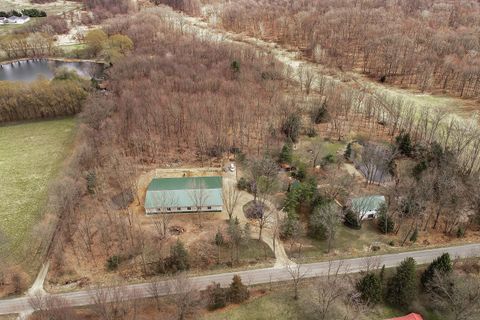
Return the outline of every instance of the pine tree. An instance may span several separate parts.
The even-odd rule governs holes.
[[[412,302],[416,299],[417,292],[416,269],[416,263],[413,258],[409,257],[404,260],[397,269],[397,273],[388,281],[387,288],[387,301],[392,305],[398,307],[406,307],[410,306]]]
[[[242,282],[240,276],[236,275],[234,275],[232,282],[229,289],[229,300],[234,303],[241,303],[249,298],[249,293],[248,289]]]
[[[418,228],[415,228],[414,232],[411,234],[413,235],[411,235],[409,240],[414,243],[417,241],[418,237]]]
[[[409,134],[407,133],[402,133],[396,137],[396,142],[400,151],[403,155],[410,156],[412,155],[413,149],[412,142]]]
[[[382,285],[381,281],[379,277],[373,273],[367,273],[363,278],[359,280],[356,286],[357,290],[361,293],[361,297],[364,302],[374,305],[380,302],[382,298]]]
[[[208,286],[207,288],[208,302],[208,307],[210,310],[214,310],[220,308],[225,307],[226,305],[227,300],[226,289],[221,288],[220,284],[214,282],[213,284]]]
[[[444,275],[452,272],[453,267],[451,259],[449,253],[444,253],[443,255],[434,260],[422,274],[421,279],[422,286],[424,290],[433,279],[436,273]]]
[[[168,259],[168,265],[174,272],[179,271],[183,271],[189,269],[188,253],[183,243],[179,240],[178,239],[174,246],[171,247],[171,250],[170,255]]]
[[[284,145],[279,156],[279,162],[282,163],[291,163],[292,161],[293,156],[292,151],[292,144],[289,142],[288,142],[284,144]]]
[[[345,225],[350,228],[357,230],[361,229],[361,225],[358,216],[352,209],[348,208],[345,210],[344,223]]]

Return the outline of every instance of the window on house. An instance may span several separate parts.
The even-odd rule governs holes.
[[[187,207],[187,210],[191,210],[191,207]]]
[[[181,207],[177,207],[177,210],[180,211],[182,210]]]
[[[208,206],[207,209],[209,209],[209,210],[213,208],[210,206]]]
[[[169,207],[167,207],[167,211],[171,211],[171,208]]]

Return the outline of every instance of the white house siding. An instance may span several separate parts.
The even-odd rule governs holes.
[[[170,211],[168,208],[146,208],[146,214],[149,215],[157,214],[162,213],[190,213],[199,211],[202,212],[219,212],[223,211],[223,207],[221,206],[205,206],[198,209],[195,207],[170,207]]]

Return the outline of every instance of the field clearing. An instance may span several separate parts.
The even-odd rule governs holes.
[[[40,218],[46,201],[49,184],[58,172],[72,145],[75,129],[75,121],[72,117],[67,119],[37,122],[4,126],[0,128],[0,235],[3,239],[0,249],[0,256],[12,262],[18,262],[24,259],[24,249],[28,247],[29,233],[31,229]]]
[[[0,11],[21,10],[29,8],[35,8],[46,11],[48,15],[49,14],[58,14],[71,11],[79,8],[82,6],[78,2],[68,1],[60,1],[60,0],[48,3],[42,4],[38,4],[32,3],[28,0],[2,0],[0,4]]]

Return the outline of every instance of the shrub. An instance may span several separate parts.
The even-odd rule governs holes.
[[[387,300],[391,305],[402,308],[410,306],[412,302],[416,299],[417,294],[416,263],[414,259],[409,257],[403,261],[397,269],[396,274],[388,281],[387,288]]]
[[[31,17],[46,17],[47,15],[48,14],[44,11],[33,8],[31,9],[25,9],[21,11],[23,15]]]
[[[327,166],[327,165],[335,163],[335,156],[331,154],[328,154],[322,158],[321,165],[323,167]]]
[[[90,194],[94,194],[95,193],[96,181],[96,173],[93,171],[91,171],[87,173],[86,181],[87,179],[87,189]]]
[[[382,284],[380,278],[376,275],[372,273],[367,273],[364,277],[357,282],[356,286],[357,290],[361,293],[361,297],[364,302],[374,305],[380,302],[382,298]]]
[[[423,273],[421,277],[421,283],[423,288],[427,288],[428,284],[432,281],[436,273],[439,273],[443,275],[447,274],[452,272],[453,268],[452,262],[448,253],[444,253],[443,255],[435,259],[428,267]]]
[[[300,181],[304,181],[307,176],[307,169],[305,164],[303,163],[299,163],[297,169],[291,173],[291,176]]]
[[[344,223],[345,225],[350,228],[357,230],[361,229],[361,225],[358,216],[352,209],[348,208],[345,210]]]
[[[230,302],[237,303],[241,303],[248,299],[249,297],[249,292],[247,287],[242,283],[241,278],[240,276],[236,275],[234,275],[232,282],[229,288],[228,294],[228,298]]]
[[[419,180],[420,179],[422,174],[427,168],[427,162],[424,160],[422,160],[422,161],[416,164],[412,169],[412,176],[417,180]]]
[[[318,136],[317,135],[316,129],[314,127],[310,127],[306,129],[306,135],[311,138],[314,137]]]
[[[210,285],[207,287],[208,303],[208,308],[209,310],[213,310],[225,307],[226,306],[227,298],[227,290],[223,288],[221,288],[220,284],[214,282],[214,283]]]
[[[237,188],[240,190],[244,190],[243,191],[248,189],[249,188],[249,184],[250,184],[247,180],[246,178],[242,177],[238,180],[237,184]]]
[[[261,201],[254,201],[247,204],[247,207],[245,211],[247,218],[252,219],[258,219],[262,218],[266,209],[265,204]]]
[[[465,236],[465,228],[463,227],[458,227],[456,234],[457,238],[461,238]]]
[[[108,271],[112,271],[117,270],[120,264],[121,260],[119,256],[115,255],[112,256],[107,259],[107,261],[106,266]]]

